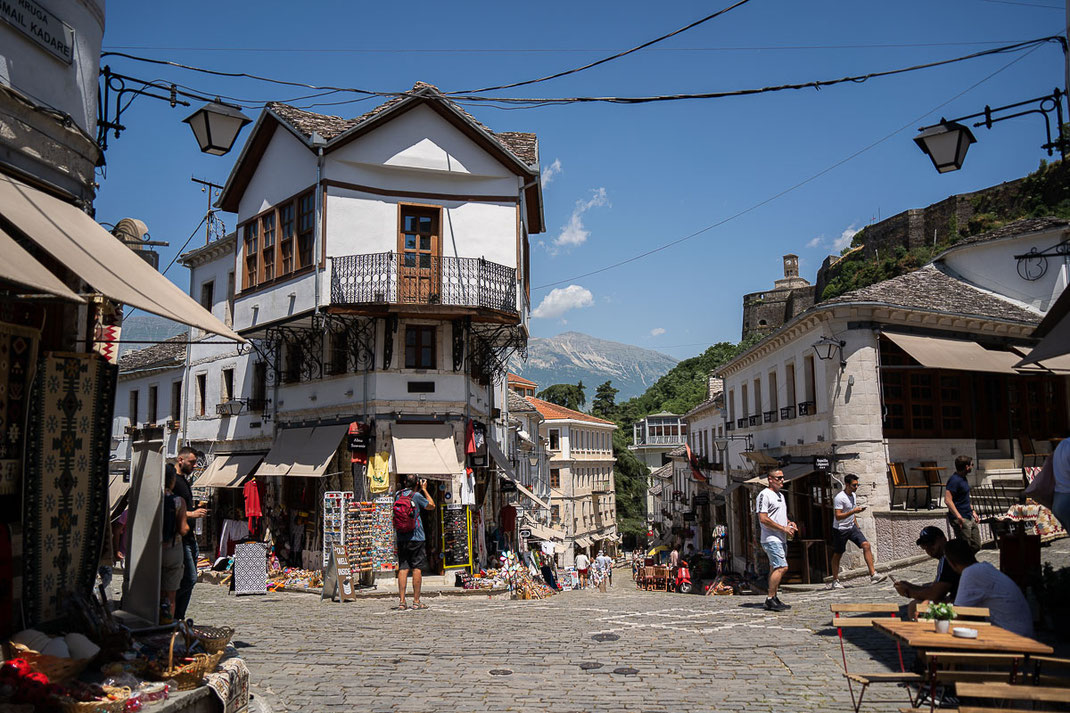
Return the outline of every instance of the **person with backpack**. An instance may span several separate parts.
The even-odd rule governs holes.
[[[398,564],[399,610],[407,610],[406,589],[409,572],[412,569],[413,593],[413,609],[425,609],[428,607],[420,601],[422,577],[422,570],[427,568],[426,547],[426,538],[422,523],[420,510],[435,510],[435,504],[427,489],[427,481],[412,475],[406,475],[404,482],[404,489],[398,493],[393,508],[393,521],[397,540]]]
[[[175,615],[177,591],[183,578],[185,562],[185,557],[183,537],[190,531],[184,499],[173,492],[177,476],[175,469],[166,469],[165,474],[166,480],[163,505],[161,592],[167,603],[167,616],[161,616],[161,624],[169,624]]]

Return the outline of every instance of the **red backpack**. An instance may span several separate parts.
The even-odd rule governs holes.
[[[416,528],[416,508],[410,494],[402,494],[396,500],[393,507],[393,522],[395,530],[400,533],[412,533]]]

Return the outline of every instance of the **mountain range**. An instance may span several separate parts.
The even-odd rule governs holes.
[[[615,396],[618,402],[640,395],[659,378],[677,364],[677,360],[660,352],[569,331],[550,338],[529,338],[527,361],[521,361],[517,356],[510,361],[510,369],[515,373],[537,383],[540,390],[554,384],[583,382],[589,407],[597,386],[608,380],[621,392]]]

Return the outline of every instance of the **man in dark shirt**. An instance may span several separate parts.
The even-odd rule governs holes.
[[[176,594],[174,618],[180,621],[185,619],[186,612],[198,577],[197,563],[198,551],[195,530],[191,522],[189,532],[183,538],[184,562],[182,579]],[[177,474],[173,492],[185,501],[188,521],[203,518],[209,513],[205,508],[194,508],[191,485],[188,478],[195,468],[197,460],[196,451],[187,445],[179,450],[173,467]]]
[[[972,508],[970,500],[970,487],[967,477],[972,470],[972,459],[968,456],[963,455],[957,457],[955,461],[956,472],[947,480],[944,499],[948,509],[948,520],[955,537],[967,541],[975,551],[981,549],[981,541],[979,523],[979,518]]]
[[[410,532],[396,531],[398,556],[398,579],[400,603],[398,609],[407,609],[406,600],[406,589],[408,576],[411,569],[413,585],[413,609],[426,609],[427,605],[421,602],[422,573],[428,566],[426,551],[426,537],[421,518],[421,510],[434,510],[436,506],[427,488],[427,481],[414,475],[407,475],[404,481],[405,488],[399,492],[397,497],[408,496],[414,508],[415,528]]]
[[[926,526],[919,535],[916,544],[924,550],[928,556],[939,561],[935,581],[925,585],[919,585],[904,581],[895,581],[895,589],[901,596],[908,597],[918,602],[925,601],[938,602],[953,601],[957,593],[960,576],[958,572],[948,564],[944,556],[944,550],[947,540],[944,532],[934,526]]]

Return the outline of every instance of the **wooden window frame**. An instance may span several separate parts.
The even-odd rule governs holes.
[[[438,331],[436,326],[415,324],[405,325],[404,340],[404,361],[406,369],[432,370],[437,368],[437,343]],[[430,362],[426,364],[423,358],[425,349],[430,349]],[[416,335],[415,344],[409,345],[409,333]]]
[[[131,426],[135,426],[138,424],[139,408],[139,389],[133,389],[129,392],[128,415],[129,421]]]
[[[221,394],[220,403],[226,403],[232,401],[235,397],[234,367],[221,369]]]
[[[147,391],[147,404],[146,422],[154,424],[157,422],[158,408],[158,385],[149,385]]]
[[[195,387],[196,411],[198,416],[205,416],[207,412],[207,373],[195,374]]]
[[[242,292],[244,293],[295,277],[324,263],[326,246],[322,247],[324,254],[318,261],[315,253],[316,217],[316,187],[312,185],[253,216],[238,226],[238,233],[242,238]],[[302,231],[302,218],[307,223]]]
[[[183,382],[181,379],[172,382],[171,389],[170,416],[175,422],[181,422],[181,414],[182,392]]]
[[[560,489],[561,486],[560,469],[550,469],[549,482],[551,488],[556,488]]]

